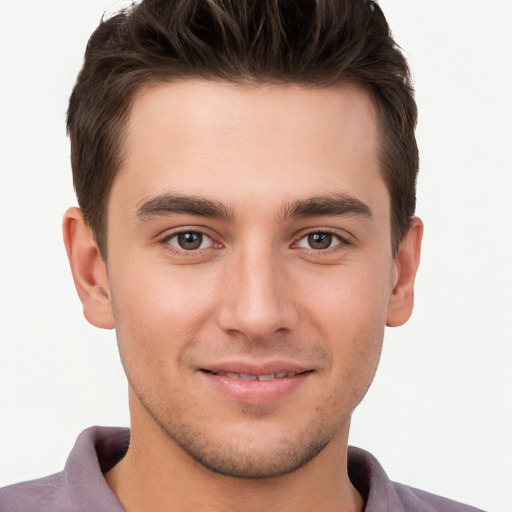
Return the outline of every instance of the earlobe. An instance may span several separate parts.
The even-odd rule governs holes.
[[[83,305],[84,316],[92,325],[103,328],[110,329],[114,328],[114,324],[108,278],[105,264],[89,227],[84,220],[80,208],[73,207],[66,211],[63,221],[63,233],[64,241],[76,289]]]
[[[420,260],[421,244],[423,233],[423,222],[418,218],[414,217],[411,221],[410,227],[402,241],[394,263],[395,269],[395,281],[388,305],[388,310],[386,322],[386,326],[395,327],[404,324],[411,316],[414,304],[414,283]]]

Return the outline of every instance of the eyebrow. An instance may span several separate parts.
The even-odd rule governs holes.
[[[233,220],[235,216],[233,210],[220,202],[197,196],[188,196],[171,193],[165,193],[158,196],[142,200],[137,204],[135,217],[139,220],[144,221],[156,216],[163,216],[171,214],[182,214],[226,220]],[[360,215],[371,219],[372,215],[371,209],[362,201],[349,195],[339,193],[326,196],[318,196],[297,200],[286,204],[278,216],[283,220],[322,216]]]
[[[371,209],[362,201],[352,196],[345,194],[338,193],[327,196],[322,196],[312,197],[307,199],[294,201],[285,205],[280,216],[284,220],[296,218],[302,218],[320,216],[332,216],[353,215],[362,216],[371,219],[373,218]]]
[[[233,211],[221,203],[201,197],[193,196],[188,196],[170,193],[165,193],[158,196],[143,200],[136,205],[136,212],[135,217],[140,220],[147,220],[152,217],[159,216],[164,216],[170,214],[185,214],[227,220],[231,220],[235,217]]]

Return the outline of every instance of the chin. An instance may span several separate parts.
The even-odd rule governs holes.
[[[300,427],[295,423],[292,430],[275,422],[265,424],[265,420],[254,418],[238,422],[231,428],[224,422],[216,428],[210,421],[197,421],[197,416],[190,418],[190,409],[185,417],[176,411],[161,411],[147,406],[139,395],[139,400],[151,418],[170,441],[189,457],[211,472],[229,477],[247,479],[265,479],[279,477],[296,471],[317,456],[343,427],[343,425],[333,425],[326,421],[323,414],[319,414],[314,421]]]
[[[213,444],[198,437],[196,442],[186,444],[178,443],[187,454],[205,468],[214,473],[234,478],[247,479],[265,479],[279,477],[294,472],[309,462],[323,450],[328,443],[330,439],[318,440],[312,440],[306,443],[301,440],[295,443],[289,441],[280,443],[278,447],[272,447],[267,444],[258,447],[234,442]]]

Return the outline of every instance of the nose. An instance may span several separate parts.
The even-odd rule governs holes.
[[[217,311],[218,324],[225,332],[242,334],[245,338],[251,341],[264,341],[276,333],[290,332],[295,328],[299,315],[294,299],[293,291],[286,267],[286,262],[282,261],[270,248],[268,250],[250,251],[242,251],[238,254],[231,255],[230,262],[226,267],[223,286],[224,291],[223,300]]]

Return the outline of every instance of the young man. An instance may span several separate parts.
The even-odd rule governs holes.
[[[419,261],[422,225],[414,215],[418,159],[414,133],[416,113],[406,62],[391,38],[383,14],[374,2],[359,0],[318,1],[147,1],[102,23],[91,38],[68,112],[74,181],[81,209],[71,208],[64,218],[64,238],[74,278],[87,320],[97,327],[116,329],[121,358],[129,381],[131,430],[95,428],[82,433],[61,474],[3,489],[0,498],[1,511],[261,510],[426,511],[459,511],[475,509],[391,482],[371,454],[347,446],[351,413],[369,388],[378,363],[385,325],[398,326],[406,322],[412,312],[414,280]]]

